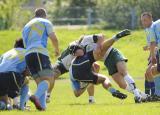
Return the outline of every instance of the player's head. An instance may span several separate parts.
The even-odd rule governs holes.
[[[83,56],[84,54],[84,49],[81,45],[77,44],[72,44],[74,45],[70,45],[69,49],[70,53],[71,54],[75,56]]]
[[[141,14],[141,21],[144,28],[147,28],[151,26],[153,19],[152,18],[152,14],[149,12],[145,12]]]
[[[14,48],[24,48],[23,40],[24,39],[20,38],[16,40],[14,44]]]
[[[40,18],[46,18],[47,16],[46,10],[43,8],[37,8],[35,11],[35,17]]]

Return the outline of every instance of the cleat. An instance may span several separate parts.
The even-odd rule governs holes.
[[[30,95],[30,100],[35,106],[37,110],[44,111],[44,110],[40,104],[40,103],[37,97],[33,95],[31,97]]]
[[[147,101],[149,102],[153,102],[160,101],[160,96],[154,95],[150,95],[152,96],[148,96]]]
[[[150,95],[146,94],[143,92],[139,91],[139,94],[140,92],[142,102],[147,102],[148,99]]]
[[[50,95],[47,95],[46,99],[46,103],[50,103]]]
[[[11,104],[7,104],[6,109],[6,110],[10,110],[8,111],[13,110],[13,108]]]
[[[131,31],[127,29],[126,29],[124,30],[123,30],[118,33],[112,37],[114,40],[118,40],[123,37],[127,36],[131,34]]]
[[[15,109],[19,110],[20,106],[18,105],[13,104],[13,109]]]
[[[127,97],[127,95],[122,93],[121,92],[117,90],[116,92],[112,93],[112,96],[120,99],[126,99]]]
[[[94,104],[95,102],[95,100],[93,99],[89,99],[89,104]]]
[[[142,103],[142,101],[141,97],[136,96],[134,97],[135,103]]]

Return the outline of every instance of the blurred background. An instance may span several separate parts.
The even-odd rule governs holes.
[[[145,11],[149,11],[153,14],[154,20],[157,20],[160,16],[160,0],[0,0],[0,30],[13,29],[21,29],[27,21],[34,17],[33,16],[34,10],[38,7],[42,7],[46,8],[48,13],[48,17],[53,23],[55,25],[58,27],[79,28],[79,27],[90,28],[113,29],[121,29],[126,28],[133,29],[137,29],[141,28],[140,21],[140,14]]]

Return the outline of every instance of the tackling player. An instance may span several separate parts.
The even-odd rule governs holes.
[[[114,42],[120,38],[129,34],[131,33],[127,30],[126,30],[116,35],[118,36],[111,39],[104,41],[100,47],[96,47],[96,49],[92,50],[87,53],[84,52],[84,48],[82,46],[78,45],[71,45],[70,48],[70,53],[75,56],[77,56],[73,60],[69,72],[70,70],[70,77],[72,84],[73,89],[75,94],[79,96],[85,91],[89,83],[96,84],[102,84],[103,88],[104,88],[109,91],[112,95],[113,96],[122,99],[124,99],[128,96],[118,91],[114,88],[112,86],[109,79],[105,76],[101,74],[96,73],[90,68],[92,68],[92,64],[96,61],[101,59],[102,55],[106,54],[105,53]]]
[[[70,64],[71,66],[71,61],[73,60],[74,56],[70,54],[69,50],[69,46],[74,44],[78,44],[82,45],[85,49],[85,52],[88,52],[96,48],[96,46],[100,46],[100,45],[103,41],[104,40],[104,36],[101,34],[96,34],[94,35],[85,35],[80,37],[80,39],[71,43],[70,44],[67,49],[64,50],[61,54],[57,61],[53,66],[53,69],[54,77],[56,77],[56,78],[64,74],[65,72],[66,74],[69,70]],[[94,85],[90,84],[87,88],[88,93],[89,97],[89,103],[93,103],[95,102],[94,95]],[[93,70],[98,73],[100,68],[100,67],[97,63],[93,63]],[[52,87],[49,89],[47,99],[48,103],[50,100],[50,95],[53,88],[53,84]],[[78,96],[76,93],[75,96]]]

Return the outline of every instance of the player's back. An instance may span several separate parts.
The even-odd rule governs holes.
[[[25,59],[25,49],[21,48],[15,48],[13,49],[12,49],[2,55],[0,61],[1,59],[0,66],[0,72],[7,72],[11,71],[21,73],[25,70],[26,66]]]
[[[24,42],[27,52],[32,50],[34,49],[38,49],[38,52],[43,53],[48,55],[48,52],[45,50],[47,46],[47,40],[50,32],[53,32],[53,26],[51,22],[49,20],[41,18],[35,18],[33,19],[25,25],[25,26],[23,30],[23,38]]]

